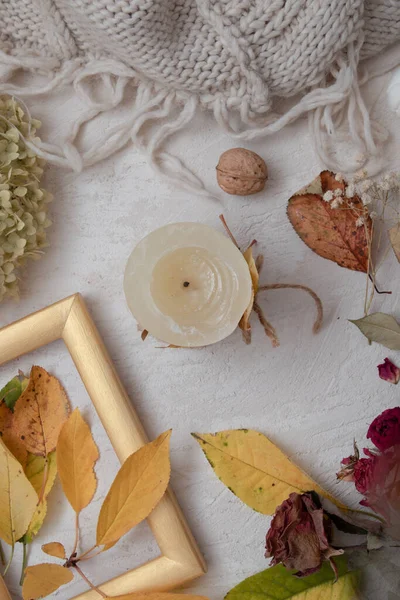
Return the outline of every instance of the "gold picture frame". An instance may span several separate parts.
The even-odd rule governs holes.
[[[114,449],[121,462],[148,441],[146,434],[117,374],[97,329],[87,309],[82,296],[77,293],[0,329],[0,365],[59,339],[64,341]],[[128,572],[97,586],[108,595],[121,595],[136,591],[163,591],[176,588],[206,573],[205,563],[172,491],[168,489],[166,494],[147,520],[160,549],[162,555]],[[98,593],[90,590],[72,598],[74,600],[98,600]]]

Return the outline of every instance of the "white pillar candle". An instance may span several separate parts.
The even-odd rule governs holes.
[[[128,259],[124,280],[124,288],[128,306],[139,324],[156,338],[170,344],[187,347],[204,346],[217,342],[230,335],[236,328],[251,299],[251,278],[247,264],[242,254],[229,238],[204,224],[185,222],[167,225],[151,233],[138,244]]]

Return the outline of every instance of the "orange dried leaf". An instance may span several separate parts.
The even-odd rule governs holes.
[[[41,367],[33,366],[31,372],[28,386],[16,403],[14,412],[13,425],[14,430],[23,442],[27,450],[33,454],[44,457],[55,449],[61,427],[67,418],[70,410],[68,399],[62,386],[58,380]]]
[[[68,569],[57,564],[43,563],[25,569],[25,577],[22,589],[22,594],[23,600],[36,600],[44,597],[55,591],[60,587],[68,583],[73,580],[73,573]]]
[[[254,302],[258,290],[259,280],[259,275],[257,267],[254,259],[251,245],[243,254],[244,257],[248,265],[251,277],[252,283],[252,293],[250,301],[248,306],[239,323],[239,327],[243,332],[243,336],[247,344],[251,342],[251,332],[250,317],[253,310]]]
[[[98,449],[94,441],[90,430],[77,407],[72,413],[62,428],[57,442],[57,454],[58,472],[64,492],[73,509],[78,513],[90,503],[96,490],[97,482],[94,470],[94,466],[99,457]]]
[[[365,225],[357,227],[356,222],[365,209],[360,199],[356,196],[347,200],[353,204],[353,208],[343,207],[332,209],[329,202],[324,201],[322,196],[326,191],[345,188],[344,184],[335,180],[334,174],[328,171],[324,171],[308,186],[289,200],[287,213],[290,221],[295,230],[306,245],[317,254],[322,257],[335,262],[340,266],[353,270],[368,273],[369,249],[366,228],[370,239],[372,234],[372,220],[367,216]]]
[[[3,442],[23,467],[25,467],[28,453],[23,443],[20,438],[13,429],[13,413],[3,402],[0,406],[0,436]]]
[[[97,526],[97,535],[96,542],[97,546],[105,545],[110,547],[125,534],[149,515],[161,499],[165,492],[170,478],[169,443],[171,431],[167,431],[152,442],[147,444],[131,455],[127,459],[121,467],[105,499],[101,508]]]
[[[42,551],[47,554],[54,557],[62,559],[66,559],[66,552],[64,547],[62,543],[56,542],[51,542],[46,544],[42,545]]]

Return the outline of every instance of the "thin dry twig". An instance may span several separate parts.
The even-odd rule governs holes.
[[[266,319],[261,308],[255,299],[253,306],[253,308],[257,315],[263,327],[266,334],[271,340],[272,345],[274,348],[279,347],[280,343],[275,329]]]
[[[104,598],[108,598],[108,596],[101,590],[97,587],[87,578],[79,567],[75,564],[73,567],[87,584],[93,591],[97,592],[100,596]]]
[[[239,246],[236,240],[228,226],[225,219],[223,214],[222,213],[219,217],[228,235],[237,248],[239,248]]]
[[[313,328],[313,333],[316,334],[321,328],[323,320],[323,308],[322,303],[320,299],[316,293],[310,288],[306,286],[298,284],[290,284],[274,283],[276,284],[271,284],[260,286],[258,291],[264,291],[278,289],[299,289],[304,291],[308,293],[314,299],[317,309],[317,318],[314,323]]]

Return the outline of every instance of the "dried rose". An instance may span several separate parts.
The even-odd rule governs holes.
[[[396,539],[400,539],[400,445],[395,445],[376,457],[376,461],[369,480],[368,489],[365,503],[373,510],[385,518],[387,525],[386,532]]]
[[[291,493],[288,499],[283,502],[277,509],[266,537],[266,557],[272,557],[271,566],[281,563],[287,568],[297,570],[296,575],[300,577],[309,575],[319,570],[324,560],[329,560],[336,575],[336,567],[331,557],[344,553],[343,551],[334,549],[330,546],[332,523],[319,504],[318,497],[313,493],[307,493],[301,494]]]
[[[374,445],[382,452],[392,447],[397,444],[400,444],[400,407],[396,407],[394,408],[385,410],[377,417],[373,421],[368,429],[367,438],[371,440]]]
[[[356,443],[354,441],[354,454],[342,460],[341,463],[344,467],[337,474],[337,478],[346,481],[350,481],[354,482],[356,488],[361,494],[365,495],[368,491],[374,467],[378,456],[365,447],[364,452],[367,458],[360,458],[360,454]]]
[[[396,384],[400,381],[400,369],[392,362],[387,358],[385,358],[383,363],[378,366],[379,377],[384,380],[390,382],[388,383]]]

